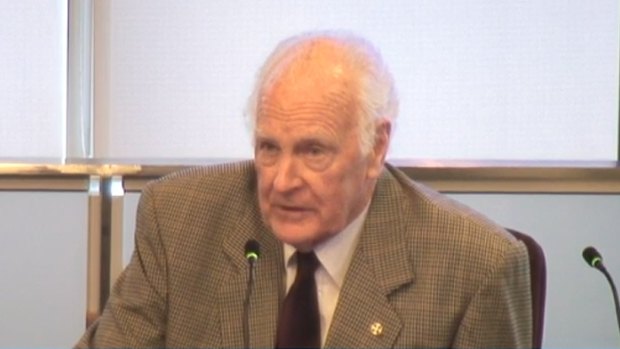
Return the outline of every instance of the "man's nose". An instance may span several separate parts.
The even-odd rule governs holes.
[[[295,189],[300,187],[302,183],[301,175],[300,170],[301,170],[299,162],[294,157],[290,156],[283,156],[280,160],[277,165],[276,173],[273,184],[276,191],[283,192],[287,192]]]

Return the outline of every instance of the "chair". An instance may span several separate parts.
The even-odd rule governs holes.
[[[539,244],[533,238],[526,234],[512,229],[505,229],[518,239],[524,243],[528,251],[530,270],[531,293],[532,299],[533,337],[533,348],[541,348],[543,335],[544,323],[545,300],[546,294],[546,264],[544,252]]]

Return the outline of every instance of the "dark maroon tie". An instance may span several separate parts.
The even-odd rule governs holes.
[[[296,251],[297,263],[297,272],[294,282],[285,298],[279,319],[276,343],[276,348],[320,348],[321,344],[321,338],[320,321],[317,296],[317,289],[314,274],[320,263],[313,252],[302,253]]]

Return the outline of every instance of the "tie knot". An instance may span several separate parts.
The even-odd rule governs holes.
[[[320,264],[320,263],[314,252],[315,251],[306,252],[302,252],[298,251],[296,252],[297,258],[297,266],[298,272],[303,274],[310,273],[314,273]]]

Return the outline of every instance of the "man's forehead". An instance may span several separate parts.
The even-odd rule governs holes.
[[[288,99],[284,96],[272,96],[264,99],[258,108],[256,134],[265,134],[275,130],[287,132],[296,132],[316,130],[331,130],[330,133],[340,129],[352,129],[357,123],[355,108],[355,104],[348,93],[322,93],[314,99],[308,97],[308,94],[299,94]]]
[[[277,109],[282,112],[299,108],[314,108],[338,111],[348,110],[353,106],[354,86],[344,75],[342,67],[337,65],[331,65],[326,69],[314,69],[290,71],[280,77],[270,86],[263,90],[259,102],[259,114],[263,111]]]
[[[292,121],[299,123],[311,123],[315,120],[331,121],[340,124],[344,124],[348,125],[354,121],[354,115],[356,115],[356,109],[354,101],[349,91],[342,88],[338,88],[331,92],[319,90],[311,91],[297,90],[299,91],[283,91],[280,93],[274,93],[263,96],[257,111],[257,122],[270,120],[283,122]]]

